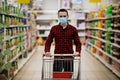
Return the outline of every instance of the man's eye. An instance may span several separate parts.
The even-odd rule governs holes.
[[[59,16],[62,17],[67,17],[65,16]]]

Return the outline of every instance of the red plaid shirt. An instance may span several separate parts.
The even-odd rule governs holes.
[[[76,52],[79,52],[80,54],[81,48],[81,44],[79,38],[78,33],[76,29],[76,28],[71,25],[67,24],[69,25],[64,29],[63,28],[59,23],[58,25],[56,25],[52,27],[49,35],[46,42],[45,47],[45,52],[50,52],[51,43],[53,42],[53,39],[55,39],[55,48],[54,53],[59,54],[64,53],[68,54],[66,53],[70,54],[71,52],[71,55],[74,51],[73,50],[73,39],[76,46]]]

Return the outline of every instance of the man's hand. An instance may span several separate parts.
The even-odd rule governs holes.
[[[78,52],[76,52],[74,56],[75,57],[80,57],[80,53]]]
[[[46,52],[44,55],[44,56],[51,57],[51,56],[50,52]]]

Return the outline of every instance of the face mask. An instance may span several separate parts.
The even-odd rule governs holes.
[[[60,17],[59,20],[60,23],[67,23],[67,21],[68,21],[66,17]]]

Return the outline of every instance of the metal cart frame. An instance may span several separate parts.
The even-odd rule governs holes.
[[[78,55],[77,57],[73,54],[56,54],[52,55],[50,57],[44,56],[43,55],[42,63],[43,61],[42,66],[42,80],[80,80],[81,76],[80,71],[81,71],[80,62],[81,64],[81,59]],[[54,67],[55,65],[54,64],[56,60],[60,61],[61,62],[66,62],[66,61],[70,63],[70,64],[73,63],[73,65],[69,65],[65,68],[69,68],[70,66],[70,69],[74,69],[73,70],[65,71],[64,68],[60,71],[54,71]],[[62,65],[63,66],[67,64],[66,63],[58,66],[56,67],[59,69],[60,69]],[[74,58],[65,58],[67,57],[72,57]],[[59,58],[54,58],[56,57],[61,57]],[[74,55],[75,57],[73,57]]]

